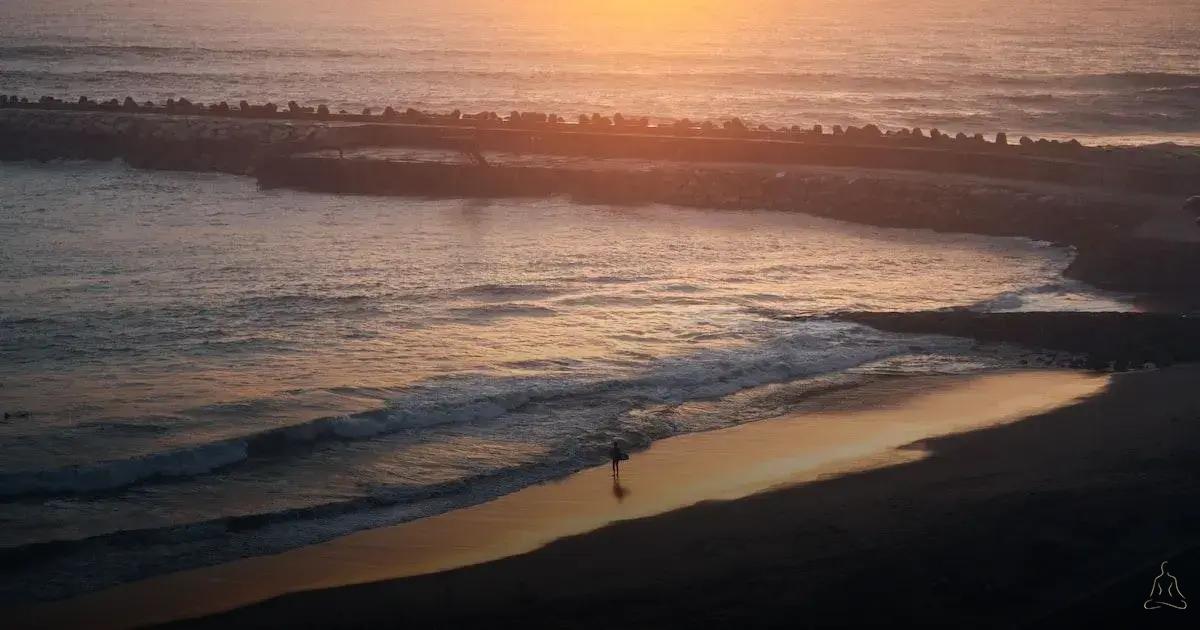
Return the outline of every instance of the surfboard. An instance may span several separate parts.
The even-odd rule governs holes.
[[[624,461],[629,459],[629,454],[627,453],[622,452],[619,457],[619,461]]]

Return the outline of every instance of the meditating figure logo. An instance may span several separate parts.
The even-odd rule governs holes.
[[[1148,610],[1169,607],[1182,610],[1187,608],[1187,603],[1180,590],[1177,578],[1166,570],[1167,561],[1163,561],[1160,566],[1160,573],[1154,580],[1149,597],[1142,606]]]

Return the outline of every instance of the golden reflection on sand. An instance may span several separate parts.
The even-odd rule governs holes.
[[[562,537],[583,533],[616,521],[654,515],[707,500],[733,499],[778,486],[920,458],[923,451],[911,446],[922,439],[1002,423],[1057,408],[1101,391],[1110,380],[1106,376],[1063,370],[1043,370],[954,377],[909,377],[878,382],[861,388],[869,407],[848,406],[846,392],[838,393],[827,411],[798,413],[721,430],[679,436],[659,441],[623,464],[620,479],[613,479],[607,464],[579,472],[560,481],[532,486],[484,504],[400,525],[366,531],[289,552],[159,577],[18,613],[16,625],[51,626],[126,627],[214,613],[286,593],[430,573],[526,552]]]

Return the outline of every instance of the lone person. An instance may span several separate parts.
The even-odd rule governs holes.
[[[612,473],[614,477],[619,477],[619,467],[622,460],[628,459],[628,455],[622,451],[617,441],[613,441],[610,451],[610,455],[612,468]]]

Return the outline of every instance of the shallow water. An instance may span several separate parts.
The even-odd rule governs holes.
[[[0,547],[25,553],[38,543],[44,578],[29,581],[23,564],[0,582],[0,599],[55,595],[227,557],[267,552],[473,503],[597,462],[613,438],[637,449],[660,437],[778,416],[817,391],[853,385],[889,374],[960,373],[1017,364],[1017,355],[946,338],[895,336],[844,323],[780,320],[783,314],[820,314],[843,309],[925,309],[965,305],[1005,309],[1122,308],[1124,303],[1059,277],[1069,253],[1037,242],[853,226],[787,212],[581,205],[563,199],[425,200],[258,190],[251,179],[224,175],[135,171],[116,163],[6,164],[0,174],[0,407],[33,415],[0,423]]]
[[[757,124],[879,124],[971,132],[1071,136],[1102,142],[1198,141],[1200,131],[1200,4],[1192,0],[1011,0],[1006,2],[945,0],[750,0],[736,3],[723,0],[611,0],[596,3],[486,0],[347,0],[160,0],[152,3],[117,0],[9,0],[0,4],[0,93],[40,96],[153,99],[187,97],[194,101],[295,101],[358,113],[364,107],[554,112],[569,118],[592,112],[698,119],[738,116]]]

